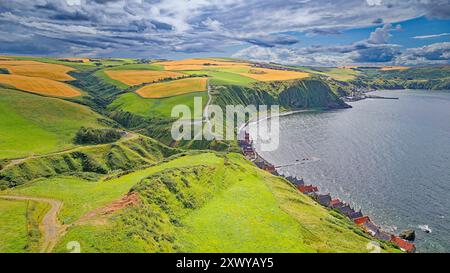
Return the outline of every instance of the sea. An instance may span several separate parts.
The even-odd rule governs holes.
[[[397,99],[368,99],[349,103],[353,108],[329,111],[316,111],[299,113],[280,117],[280,146],[273,152],[258,151],[260,155],[276,166],[283,166],[278,169],[279,173],[303,178],[307,184],[317,185],[322,193],[328,193],[350,204],[370,217],[373,222],[387,231],[397,234],[406,229],[413,229],[417,233],[415,242],[418,252],[450,252],[450,91],[402,90],[376,91],[373,95],[399,98]]]

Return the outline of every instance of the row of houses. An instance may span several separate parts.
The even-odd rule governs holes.
[[[367,233],[379,240],[392,242],[396,245],[403,251],[411,253],[416,251],[415,245],[395,235],[386,232],[372,222],[370,218],[362,214],[361,210],[356,211],[348,204],[337,198],[332,198],[331,194],[320,194],[318,187],[311,184],[306,185],[304,179],[291,176],[280,175],[282,176],[291,183],[301,192],[309,196],[323,206],[336,211],[346,216]],[[271,164],[257,154],[253,146],[253,142],[250,138],[249,134],[245,131],[243,139],[238,142],[244,155],[249,159],[253,161],[256,166],[261,169],[269,172],[275,175],[279,175],[274,165]]]
[[[321,205],[334,210],[346,216],[367,233],[376,238],[383,241],[389,241],[395,244],[402,250],[411,253],[416,251],[415,245],[395,235],[386,232],[372,222],[370,218],[362,214],[361,210],[356,211],[348,204],[344,202],[337,198],[333,199],[330,194],[320,194],[318,187],[311,185],[306,185],[300,183],[293,183],[297,188],[301,192],[312,197],[314,199]],[[291,182],[292,178],[286,178]],[[295,181],[303,181],[298,179]]]

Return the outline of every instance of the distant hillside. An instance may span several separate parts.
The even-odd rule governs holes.
[[[431,66],[429,67],[412,67],[407,69],[397,70],[380,70],[366,69],[361,71],[363,71],[357,79],[350,82],[358,87],[375,90],[380,89],[415,89],[438,90],[450,90],[450,66]]]

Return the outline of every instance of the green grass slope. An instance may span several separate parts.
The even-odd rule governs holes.
[[[345,218],[318,205],[309,198],[300,193],[284,180],[261,171],[237,154],[224,155],[208,153],[182,157],[145,170],[148,175],[139,181],[137,176],[134,187],[129,183],[132,192],[137,192],[140,197],[140,203],[133,207],[124,209],[106,217],[101,217],[92,221],[71,227],[55,249],[59,252],[65,252],[67,243],[74,240],[80,242],[82,252],[368,252],[366,245],[371,239]],[[383,244],[382,244],[386,251],[396,251]]]
[[[30,158],[16,164],[4,167],[0,172],[0,187],[14,187],[42,177],[51,177],[63,174],[73,174],[88,179],[95,180],[98,176],[120,172],[129,171],[159,162],[168,156],[175,154],[177,151],[161,144],[149,138],[137,136],[131,139],[122,139],[115,143],[82,147],[68,151],[45,156]]]
[[[154,117],[171,118],[171,112],[173,107],[177,105],[187,105],[193,114],[194,104],[194,97],[201,97],[202,99],[203,107],[207,102],[208,98],[206,92],[198,92],[196,93],[192,93],[165,98],[157,99],[149,99],[143,98],[134,93],[127,93],[120,96],[108,106],[108,110],[113,111],[123,111],[132,113],[144,117],[152,118]]]
[[[98,128],[103,126],[99,121],[102,117],[86,107],[70,102],[59,99],[40,96],[9,89],[0,88],[0,159],[5,158],[14,158],[25,157],[34,154],[43,154],[57,151],[73,147],[72,140],[78,130],[82,126]]]
[[[27,202],[19,201],[12,201],[0,199],[0,253],[6,253],[10,252],[12,253],[25,252],[27,244],[27,224],[26,220]]]
[[[64,205],[59,216],[60,221],[66,224],[70,224],[77,220],[84,214],[94,209],[102,206],[124,195],[136,184],[144,178],[154,173],[162,171],[167,168],[186,167],[185,166],[206,164],[209,162],[213,164],[218,164],[220,159],[210,152],[209,154],[192,155],[186,158],[182,156],[177,157],[172,160],[144,169],[135,171],[118,177],[96,182],[78,177],[70,176],[60,176],[49,178],[42,178],[6,191],[1,194],[18,195],[33,196],[57,199],[63,201]]]
[[[191,75],[208,75],[210,78],[210,83],[213,85],[230,85],[249,86],[253,83],[258,81],[251,78],[239,75],[240,74],[225,71],[207,70],[198,70],[196,71],[181,71],[184,73]]]

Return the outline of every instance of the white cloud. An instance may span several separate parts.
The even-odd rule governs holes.
[[[378,44],[386,44],[391,36],[393,36],[389,33],[394,30],[401,30],[401,26],[396,24],[395,28],[392,24],[385,24],[382,28],[378,28],[370,34],[370,36],[368,40],[369,43]]]
[[[450,36],[450,33],[443,33],[439,34],[426,35],[420,36],[414,36],[413,39],[426,39],[437,38],[446,36]]]
[[[437,43],[421,47],[413,48],[408,49],[397,58],[396,57],[395,63],[399,64],[408,65],[433,64],[448,64],[450,61],[450,42],[444,42],[440,43]]]
[[[382,0],[366,0],[367,4],[370,6],[378,6],[382,4]]]

